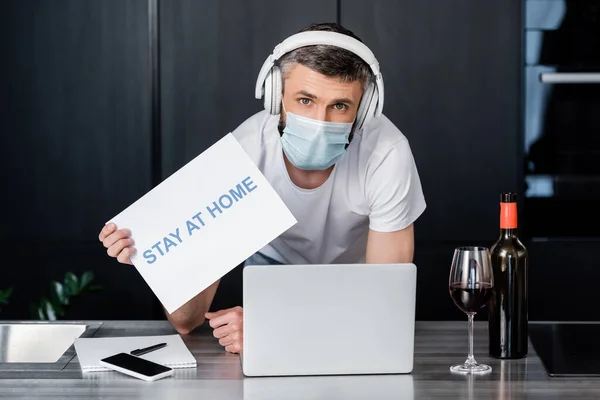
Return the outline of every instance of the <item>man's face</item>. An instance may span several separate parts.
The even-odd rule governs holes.
[[[356,116],[363,91],[361,81],[342,83],[337,77],[328,77],[300,64],[296,64],[289,72],[284,84],[283,104],[286,111],[282,110],[280,122],[281,128],[285,126],[285,112],[288,112],[313,119],[332,122],[342,122],[346,123],[353,122]]]

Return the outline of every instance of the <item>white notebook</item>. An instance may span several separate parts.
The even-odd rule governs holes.
[[[151,336],[121,337],[91,338],[79,338],[75,340],[74,344],[82,371],[86,372],[99,371],[111,371],[98,363],[101,359],[121,352],[128,353],[135,349],[147,347],[160,343],[168,343],[165,347],[140,356],[139,357],[173,368],[192,368],[197,366],[196,360],[178,334],[171,335]]]

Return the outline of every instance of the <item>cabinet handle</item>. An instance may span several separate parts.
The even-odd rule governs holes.
[[[585,84],[596,83],[600,83],[600,73],[586,72],[584,73],[540,73],[540,81],[544,83],[581,83]]]

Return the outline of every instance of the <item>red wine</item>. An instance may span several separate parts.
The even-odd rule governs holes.
[[[489,305],[489,353],[492,357],[504,359],[516,359],[525,357],[528,352],[528,298],[527,294],[528,266],[528,252],[517,236],[517,206],[516,193],[505,193],[501,195],[500,230],[500,237],[490,249],[494,279],[494,292]]]
[[[476,313],[487,304],[492,294],[493,289],[491,284],[480,282],[472,284],[454,283],[450,284],[450,294],[455,304],[465,313]]]

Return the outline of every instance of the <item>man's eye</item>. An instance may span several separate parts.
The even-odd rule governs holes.
[[[348,107],[345,104],[341,103],[336,103],[334,106],[335,109],[341,111],[345,110]]]
[[[309,105],[311,100],[306,98],[301,98],[300,100],[301,104],[305,105]]]

